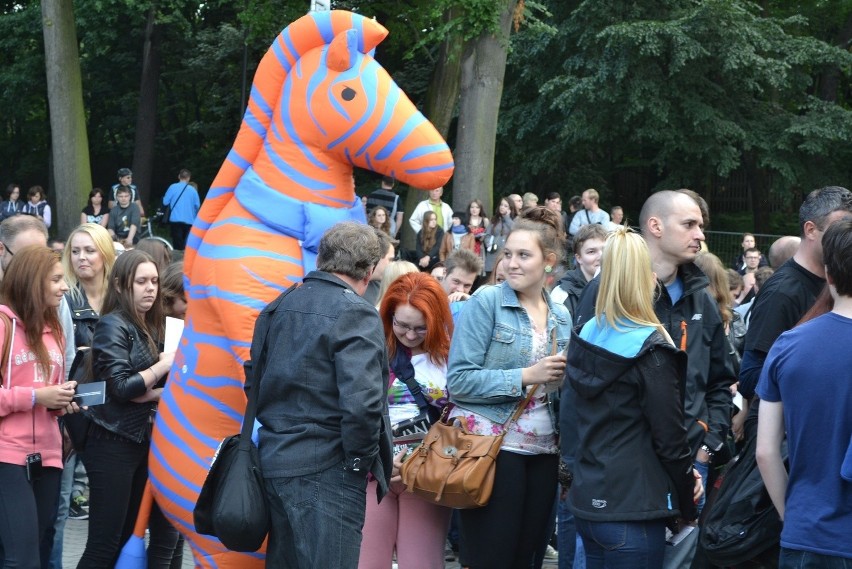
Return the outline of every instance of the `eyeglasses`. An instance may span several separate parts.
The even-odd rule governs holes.
[[[2,243],[6,251],[8,252],[10,256],[14,256],[14,253],[5,242],[0,242],[1,243]]]
[[[399,331],[403,332],[403,334],[407,334],[408,332],[412,332],[418,336],[423,336],[427,333],[427,329],[425,326],[421,327],[412,327],[406,324],[402,324],[397,321],[393,316],[392,321],[393,326]]]

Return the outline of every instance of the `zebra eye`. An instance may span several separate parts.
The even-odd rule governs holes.
[[[350,101],[354,99],[356,95],[356,91],[351,88],[347,87],[345,87],[342,92],[341,97],[346,101]]]

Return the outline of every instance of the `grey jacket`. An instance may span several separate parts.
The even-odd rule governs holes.
[[[392,452],[386,392],[389,381],[387,355],[382,324],[376,310],[343,281],[330,273],[314,271],[306,275],[301,286],[265,309],[261,316],[269,313],[268,356],[260,380],[257,418],[262,426],[259,431],[259,450],[263,475],[268,478],[303,476],[325,470],[339,464],[345,469],[372,473],[379,483],[379,496],[384,495],[391,472]]]

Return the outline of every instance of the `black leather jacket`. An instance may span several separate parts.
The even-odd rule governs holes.
[[[99,316],[90,305],[82,287],[78,287],[80,302],[76,301],[74,296],[69,292],[65,294],[71,313],[74,326],[74,332],[75,346],[78,348],[86,346],[92,346],[92,340],[95,327],[99,320]]]
[[[151,353],[144,335],[122,312],[113,312],[102,317],[95,326],[92,348],[94,379],[106,381],[106,402],[102,405],[90,407],[87,415],[100,427],[138,443],[146,441],[150,438],[151,418],[157,407],[155,402],[137,403],[130,400],[144,394],[147,388],[140,373],[158,361],[158,355]]]

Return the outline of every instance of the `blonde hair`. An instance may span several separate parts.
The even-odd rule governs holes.
[[[605,320],[615,330],[623,330],[620,326],[632,324],[655,327],[671,344],[671,337],[659,321],[653,307],[656,283],[651,267],[651,260],[646,242],[640,235],[627,227],[619,227],[610,233],[607,238],[601,262],[601,277],[595,314],[599,326]]]
[[[376,302],[376,306],[380,305],[388,289],[393,282],[402,275],[419,271],[417,266],[410,262],[401,260],[390,262],[387,266],[383,274],[380,284],[379,292]]]
[[[95,223],[84,223],[73,230],[69,236],[62,254],[62,264],[64,272],[64,278],[69,287],[69,293],[76,304],[82,303],[83,296],[78,278],[73,269],[71,258],[72,239],[78,234],[83,233],[90,237],[103,262],[103,272],[99,286],[102,293],[106,293],[109,286],[109,277],[116,260],[116,255],[111,236],[105,228]]]

